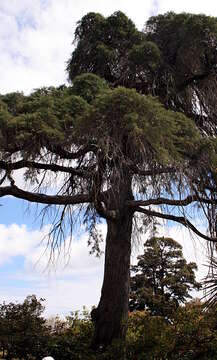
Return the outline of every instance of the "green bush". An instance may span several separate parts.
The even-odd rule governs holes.
[[[18,345],[22,344],[15,341],[24,327],[19,321],[20,327],[13,327],[13,333],[11,338],[7,337],[7,349],[14,347],[17,353],[7,359],[12,359],[16,356],[16,360],[29,359],[40,359],[42,354],[53,356],[55,360],[170,360],[213,360],[217,359],[217,309],[211,309],[205,312],[203,306],[200,302],[195,300],[178,309],[169,321],[162,316],[155,316],[147,311],[136,311],[129,313],[128,330],[125,344],[115,340],[105,353],[90,350],[91,341],[94,329],[88,312],[84,309],[82,313],[74,312],[64,320],[57,318],[53,320],[45,322],[43,318],[39,316],[40,322],[40,329],[37,333],[40,338],[40,344],[38,341],[37,352],[33,340],[31,350],[29,340],[35,338],[36,334],[36,326],[27,328],[32,331],[27,342],[19,348],[23,350],[18,353]],[[43,309],[40,304],[34,297],[29,297],[28,305],[26,301],[21,307],[17,305],[12,307],[13,312],[19,307],[20,311],[20,318],[23,320],[22,309],[26,315],[26,303],[32,310],[32,304],[35,304],[38,310],[37,319]],[[4,334],[0,332],[1,347],[3,348]],[[32,319],[32,324],[35,317],[35,307],[33,307],[34,312],[29,315]],[[2,327],[4,317],[2,312]],[[30,320],[27,321],[31,324]]]
[[[205,312],[201,303],[197,301],[193,301],[178,309],[169,323],[164,317],[151,315],[148,311],[136,311],[129,314],[128,329],[127,333],[126,344],[124,345],[115,340],[105,353],[96,353],[90,350],[91,339],[93,335],[93,327],[88,313],[85,310],[80,317],[78,313],[73,313],[67,319],[63,328],[51,334],[51,340],[49,352],[55,359],[68,360],[118,360],[122,359],[127,360],[191,360],[195,359],[212,360],[217,359],[217,313],[214,309]]]

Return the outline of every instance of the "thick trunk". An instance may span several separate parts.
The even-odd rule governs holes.
[[[119,220],[115,221],[107,220],[107,232],[105,258],[104,279],[101,294],[101,298],[98,307],[92,311],[92,318],[95,328],[95,332],[92,344],[93,349],[105,348],[110,345],[113,339],[117,339],[124,340],[126,332],[128,315],[129,278],[130,266],[131,244],[132,222],[132,213],[125,210]]]

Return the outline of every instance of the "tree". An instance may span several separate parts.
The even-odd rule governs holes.
[[[47,330],[45,326],[45,320],[40,316],[44,310],[41,301],[42,299],[38,300],[34,295],[27,297],[22,304],[17,303],[1,304],[0,307],[0,345],[3,352],[3,357],[9,360],[13,358],[25,359],[32,358],[38,358],[43,356],[46,343]]]
[[[156,87],[154,79],[160,73],[159,66],[166,61],[158,44],[148,39],[148,34],[137,31],[133,23],[123,14],[119,12],[107,18],[91,13],[82,18],[76,30],[76,48],[67,66],[72,86],[66,87],[40,89],[28,96],[21,94],[9,94],[1,97],[0,128],[1,173],[0,188],[0,197],[10,195],[44,205],[46,210],[50,207],[55,210],[53,229],[50,235],[51,251],[61,246],[65,238],[73,229],[77,220],[83,221],[89,232],[93,247],[97,250],[100,237],[97,231],[97,224],[102,217],[107,223],[104,278],[99,306],[91,313],[95,328],[95,334],[92,344],[93,348],[104,348],[116,338],[121,339],[125,337],[128,312],[128,305],[131,240],[136,228],[136,215],[141,215],[146,226],[155,217],[178,222],[208,241],[216,242],[216,234],[214,226],[216,215],[216,183],[213,175],[216,164],[217,154],[216,137],[210,132],[199,129],[193,115],[180,108],[170,110],[168,106],[158,94],[159,99],[153,96],[156,88],[157,93],[164,92],[164,85]],[[208,220],[209,234],[202,234],[183,213],[184,209],[195,204],[202,209]],[[31,184],[35,184],[34,190],[25,190],[17,186],[14,174],[18,169],[25,169],[24,180],[31,180]],[[210,114],[202,119],[207,126],[215,130],[215,121]],[[59,174],[63,175],[52,189],[47,185],[53,185]],[[214,69],[206,78],[211,82],[215,73]],[[213,43],[217,35],[211,28]],[[53,178],[48,182],[50,174],[54,174]],[[191,99],[192,111],[195,103]],[[212,49],[212,43],[206,46]],[[160,209],[152,208],[156,204]],[[147,84],[143,91],[142,85]]]
[[[178,307],[180,303],[185,303],[187,299],[191,298],[189,291],[200,288],[200,284],[196,280],[194,272],[197,268],[196,264],[192,262],[189,263],[184,259],[182,251],[182,246],[174,240],[170,238],[158,237],[151,237],[144,245],[144,254],[139,256],[138,257],[138,264],[132,267],[132,272],[136,274],[131,277],[130,296],[129,306],[131,311],[136,310],[143,310],[147,309],[154,315],[164,316],[168,318]]]

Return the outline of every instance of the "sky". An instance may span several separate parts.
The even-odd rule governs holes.
[[[122,11],[134,21],[139,30],[143,28],[146,20],[151,16],[171,11],[178,12],[204,13],[208,15],[217,16],[217,8],[213,0],[145,0],[113,0],[107,1],[83,0],[0,0],[0,94],[16,91],[22,91],[26,94],[30,93],[33,89],[44,86],[55,86],[67,83],[67,76],[65,71],[66,63],[73,49],[73,36],[76,24],[82,16],[91,11],[98,12],[107,16],[118,10]],[[35,220],[34,209],[29,211],[26,203],[7,197],[0,200],[0,266],[0,302],[21,301],[28,295],[35,294],[40,298],[45,298],[46,316],[52,316],[56,314],[62,316],[85,306],[90,307],[98,304],[103,276],[103,256],[96,258],[90,255],[87,246],[87,236],[85,233],[79,240],[74,238],[71,244],[70,257],[67,261],[61,254],[57,263],[48,265],[49,252],[45,252],[46,243],[41,241],[48,231],[48,226],[40,227],[39,220]],[[207,262],[205,257],[206,249],[204,242],[197,238],[193,238],[187,230],[173,224],[168,228],[162,226],[159,231],[160,235],[171,236],[182,244],[184,255],[188,261],[196,261],[199,265],[198,278],[203,277],[206,273],[206,267],[202,266]],[[135,263],[137,255],[142,252],[145,236],[138,247],[134,246],[132,262]],[[106,226],[101,223],[102,234],[106,234]]]

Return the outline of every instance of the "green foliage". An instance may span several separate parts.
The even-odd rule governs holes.
[[[83,74],[74,78],[73,83],[72,90],[73,94],[77,95],[81,97],[88,102],[91,102],[98,94],[104,90],[108,89],[108,86],[104,80],[95,75],[90,73],[91,74],[86,73],[88,74]]]
[[[160,315],[170,319],[172,313],[176,311],[180,303],[185,303],[187,299],[191,298],[190,290],[200,288],[200,284],[196,282],[194,271],[198,268],[195,263],[187,263],[183,256],[181,245],[171,238],[157,237],[151,237],[144,245],[144,254],[138,257],[138,261],[137,265],[133,266],[132,270],[135,275],[131,277],[131,283],[130,300],[129,305],[131,310],[142,310],[147,309],[154,315]]]
[[[179,359],[183,358],[190,359],[198,359],[209,360],[217,358],[217,339],[216,326],[217,322],[216,311],[215,309],[210,310],[207,312],[204,311],[203,305],[200,301],[196,300],[189,303],[187,303],[185,307],[180,307],[173,320],[173,325],[172,325],[174,337],[173,350],[173,355],[172,359]]]
[[[94,357],[91,357],[91,352],[89,348],[92,335],[93,331],[93,327],[89,316],[85,310],[80,319],[78,312],[71,313],[67,318],[66,322],[60,328],[57,323],[51,334],[50,339],[50,343],[48,349],[48,353],[56,359],[69,360],[79,359],[83,360],[94,359]]]
[[[12,115],[16,115],[19,114],[20,108],[22,108],[23,102],[25,101],[25,97],[23,93],[15,92],[11,93],[10,93],[3,96],[3,95],[0,96],[2,100],[1,103],[2,105],[2,103],[6,104],[6,106],[4,105],[5,110],[7,109]]]
[[[150,41],[146,41],[142,43],[143,44],[133,46],[129,53],[129,61],[134,71],[135,71],[135,67],[138,70],[141,66],[144,70],[144,66],[147,70],[155,70],[157,66],[157,65],[160,61],[161,54],[159,49],[156,44]]]
[[[151,316],[149,312],[143,311],[134,311],[136,312],[130,313],[127,337],[127,349],[128,359],[149,360],[160,359],[164,359],[164,357],[170,350],[173,344],[172,330],[169,325],[165,321],[163,317],[157,316]]]
[[[127,337],[125,345],[115,339],[105,352],[95,352],[90,349],[90,343],[93,333],[93,326],[88,312],[85,308],[82,313],[74,312],[64,320],[57,318],[45,321],[41,316],[44,307],[34,296],[28,296],[22,304],[2,304],[0,310],[0,346],[7,359],[38,359],[47,354],[57,360],[115,360],[119,359],[132,360],[180,360],[184,359],[191,360],[197,359],[212,360],[217,357],[217,313],[215,308],[205,311],[202,303],[198,299],[178,308],[171,318],[170,322],[165,321],[164,317],[151,315],[149,311],[135,311],[129,314]]]
[[[217,22],[216,18],[203,15],[197,15],[185,13],[177,14],[170,12],[162,15],[152,17],[147,21],[146,31],[150,40],[155,42],[161,51],[164,61],[168,63],[174,73],[176,81],[181,82],[185,81],[190,76],[192,76],[192,68],[195,74],[200,74],[210,69],[215,63],[217,27]]]
[[[148,20],[143,32],[139,32],[129,18],[119,11],[105,19],[101,14],[90,13],[83,17],[79,23],[75,32],[76,48],[69,59],[67,69],[71,81],[77,75],[87,72],[97,74],[106,80],[112,86],[122,86],[135,88],[140,92],[156,96],[170,109],[182,112],[187,116],[192,117],[198,126],[209,133],[215,133],[216,120],[215,115],[216,96],[215,92],[216,82],[216,64],[217,22],[216,18],[203,15],[195,15],[186,13],[178,14],[170,12],[166,14],[152,17]]]
[[[151,315],[149,311],[135,311],[129,314],[127,337],[125,346],[118,341],[113,341],[112,345],[103,353],[90,351],[89,347],[93,329],[87,312],[80,318],[76,312],[70,316],[62,329],[56,332],[54,331],[51,336],[51,344],[48,353],[56,359],[91,360],[115,360],[119,359],[134,360],[192,360],[196,359],[211,360],[215,359],[217,355],[217,315],[215,309],[205,313],[202,305],[198,299],[180,307],[173,315],[170,322],[165,321],[164,317]]]
[[[97,96],[89,108],[87,113],[84,117],[80,117],[78,124],[79,133],[86,135],[86,139],[94,138],[98,145],[108,157],[123,159],[126,163],[128,159],[137,164],[153,160],[158,161],[163,164],[175,163],[194,156],[198,151],[201,145],[202,140],[193,122],[181,114],[166,110],[161,103],[152,97],[139,95],[135,90],[120,87],[113,90],[106,91]]]
[[[105,82],[95,75],[91,74],[84,74],[74,79],[73,86],[68,88],[51,88],[38,90],[29,96],[25,96],[18,94],[12,96],[13,102],[8,95],[2,97],[2,109],[0,113],[0,124],[1,148],[10,151],[16,149],[29,154],[33,157],[40,153],[41,149],[45,146],[49,148],[56,146],[62,146],[66,149],[71,147],[72,143],[87,143],[95,141],[107,157],[122,157],[126,163],[128,159],[138,163],[157,161],[162,164],[180,163],[184,160],[196,158],[197,154],[201,152],[203,141],[193,122],[182,114],[166,110],[160,102],[150,96],[142,96],[134,90],[119,87],[113,90],[109,90]],[[89,106],[87,102],[92,102]]]
[[[29,358],[38,359],[45,353],[46,340],[46,336],[48,336],[48,332],[45,326],[45,321],[41,315],[44,310],[41,301],[37,300],[35,296],[33,295],[27,297],[22,304],[16,304],[12,303],[0,305],[0,347],[3,352],[7,354],[7,359],[9,360],[13,358],[25,359]]]
[[[216,331],[217,317],[216,311],[204,312],[203,306],[199,301],[195,300],[181,307],[174,313],[170,323],[166,322],[163,317],[150,315],[150,313],[145,311],[137,311],[130,314],[129,322],[129,326],[127,338],[128,359],[149,360],[180,360],[184,359],[191,360],[197,359],[212,360],[217,357],[217,333]]]
[[[9,95],[0,97],[4,107],[0,112],[0,130],[1,144],[0,148],[8,152],[21,150],[25,157],[30,156],[34,158],[38,156],[44,146],[53,146],[62,144],[71,146],[72,138],[72,131],[75,117],[81,115],[88,106],[85,100],[78,96],[71,94],[71,88],[43,88],[36,91],[29,96],[22,96],[22,102],[20,99],[20,94],[13,95],[12,102]],[[13,97],[18,98],[19,102],[15,101]],[[10,98],[10,104],[8,100]]]
[[[106,18],[99,14],[95,13],[89,13],[82,18],[79,22],[75,32],[75,39],[77,46],[70,59],[69,59],[67,68],[69,75],[69,79],[72,81],[74,77],[80,74],[90,72],[94,73],[105,79],[110,83],[119,83],[120,79],[127,78],[128,73],[127,68],[127,63],[128,53],[134,46],[142,44],[144,40],[143,34],[137,31],[132,21],[125,15],[119,11]]]
[[[195,119],[196,125],[209,133],[216,134],[215,108],[216,100],[215,90],[216,86],[217,25],[217,18],[206,16],[201,14],[197,15],[184,13],[180,14],[170,12],[163,15],[152,17],[148,20],[145,31],[148,39],[156,44],[161,52],[161,64],[159,72],[157,76],[158,89],[154,91],[168,107],[182,112]]]

